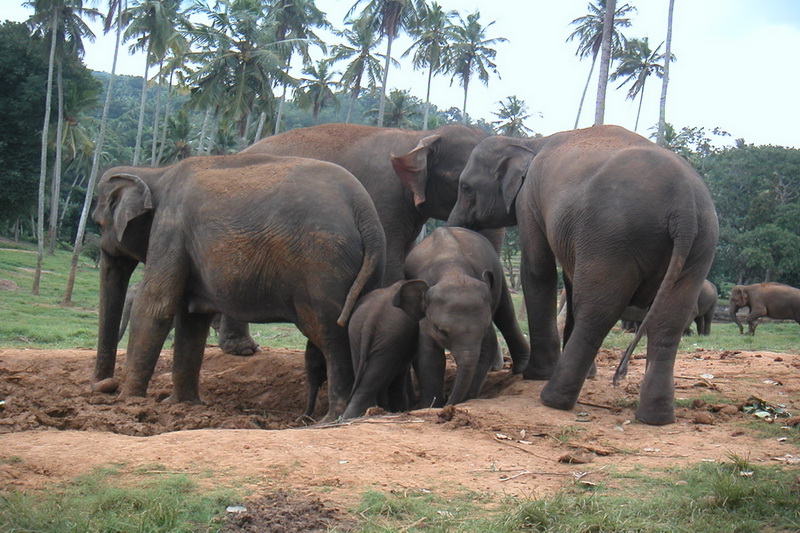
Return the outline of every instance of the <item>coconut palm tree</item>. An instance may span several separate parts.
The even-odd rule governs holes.
[[[433,75],[445,71],[447,66],[444,61],[447,55],[451,37],[452,21],[458,14],[454,11],[445,11],[436,1],[429,4],[422,2],[419,7],[414,24],[409,27],[408,33],[415,40],[409,49],[403,53],[403,58],[415,49],[412,59],[414,70],[428,68],[425,107],[423,121],[423,130],[427,130],[430,107],[430,96],[431,84]]]
[[[368,86],[374,86],[377,79],[382,78],[382,66],[378,57],[372,53],[379,41],[368,24],[358,20],[347,23],[352,27],[335,33],[344,39],[345,43],[335,45],[332,49],[332,62],[351,60],[346,66],[340,80],[340,86],[350,91],[351,95],[345,122],[350,123],[353,107],[361,91],[363,78],[367,76]]]
[[[573,20],[570,24],[578,27],[568,36],[567,41],[578,40],[578,47],[576,55],[581,59],[591,56],[592,60],[590,70],[582,93],[574,127],[577,129],[585,98],[595,66],[598,54],[602,44],[603,27],[606,5],[606,0],[594,0],[588,4],[589,13]],[[630,27],[632,21],[626,16],[636,10],[627,3],[616,9],[612,34],[612,57],[617,57],[624,49],[627,39],[617,28],[625,28]]]
[[[657,143],[662,146],[666,146],[666,118],[665,114],[667,93],[669,78],[669,66],[670,60],[665,62],[662,80],[662,89],[660,98],[659,117],[657,136]],[[665,57],[672,58],[673,54],[671,53],[672,33],[674,5],[674,0],[670,0],[668,11],[668,22],[665,53]]]
[[[284,75],[282,82],[283,90],[278,102],[274,133],[279,134],[283,109],[287,88],[291,81],[289,71],[292,58],[295,52],[299,53],[305,65],[310,64],[309,45],[314,44],[321,47],[325,53],[325,45],[319,37],[313,32],[313,28],[319,28],[326,29],[330,27],[324,12],[318,9],[314,0],[274,0],[269,8],[271,16],[275,18],[276,28],[275,43],[281,43],[280,50],[285,62]]]
[[[73,250],[70,271],[67,284],[61,306],[72,306],[72,298],[78,263],[83,243],[84,236],[95,185],[99,172],[101,155],[103,151],[113,89],[116,78],[116,69],[123,30],[126,23],[123,16],[127,5],[125,0],[109,0],[109,11],[105,18],[104,32],[108,33],[113,25],[115,29],[115,45],[113,54],[111,74],[107,91],[100,125],[97,140],[95,144],[91,168]]]
[[[386,103],[385,112],[385,126],[398,128],[411,129],[418,128],[416,121],[420,114],[420,101],[405,90],[393,89],[390,93]],[[371,109],[365,113],[365,117],[377,117],[380,109]]]
[[[615,72],[611,75],[610,80],[614,81],[623,78],[618,88],[631,84],[626,98],[633,100],[639,95],[640,100],[637,113],[634,131],[638,130],[638,126],[642,105],[646,80],[651,75],[663,78],[665,55],[659,53],[663,42],[652,52],[647,37],[639,39],[633,39],[629,41],[621,58],[620,63]]]
[[[458,14],[458,22],[450,27],[453,37],[448,60],[448,67],[452,75],[451,81],[457,77],[464,90],[464,98],[462,110],[462,123],[466,123],[467,119],[466,109],[469,86],[474,74],[487,86],[491,72],[499,76],[496,65],[493,61],[497,53],[491,46],[507,41],[505,37],[489,38],[486,33],[495,22],[493,21],[484,26],[480,22],[480,14],[477,10],[475,13],[468,15],[466,21]]]
[[[347,14],[347,18],[352,20],[353,13],[362,2],[366,4],[357,18],[369,25],[376,34],[387,37],[387,46],[384,65],[380,103],[377,121],[379,127],[383,126],[386,101],[388,77],[391,58],[392,47],[394,40],[402,31],[406,30],[414,19],[416,5],[413,0],[357,0]]]
[[[333,81],[333,77],[338,74],[330,69],[330,60],[323,60],[314,65],[309,65],[303,69],[303,73],[308,77],[302,78],[296,97],[297,104],[300,109],[306,110],[311,108],[314,121],[316,124],[321,110],[329,104],[331,104],[338,109],[338,101],[333,89],[338,86],[338,82]]]
[[[499,120],[491,122],[493,123],[498,134],[511,137],[526,137],[535,132],[523,123],[532,116],[528,112],[528,107],[526,103],[515,96],[508,96],[504,101],[497,102],[501,105],[499,112],[492,112]],[[540,111],[535,114],[541,116]]]

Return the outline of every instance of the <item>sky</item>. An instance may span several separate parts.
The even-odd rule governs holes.
[[[666,113],[667,119],[675,128],[690,127],[720,128],[731,135],[717,144],[728,145],[741,138],[747,143],[800,148],[800,59],[800,2],[796,0],[675,0],[672,45],[676,61],[671,64]],[[491,76],[487,87],[476,80],[471,83],[466,107],[470,117],[496,121],[501,101],[512,95],[526,102],[530,116],[525,124],[535,132],[545,135],[573,128],[582,91],[590,69],[591,59],[579,60],[575,54],[578,43],[565,41],[574,28],[569,22],[588,13],[588,0],[437,0],[444,8],[458,11],[464,17],[477,11],[484,26],[494,22],[487,30],[487,37],[505,37],[509,42],[496,44],[498,76]],[[628,0],[637,10],[631,16],[632,26],[622,31],[627,38],[648,37],[652,50],[666,38],[669,0]],[[607,98],[605,122],[633,130],[639,102],[626,99],[627,88],[611,82]],[[401,67],[390,69],[388,87],[403,89],[424,100],[427,72],[414,71],[408,59],[400,58]],[[647,79],[638,133],[650,137],[658,120],[661,80],[653,76]],[[440,109],[462,106],[463,92],[458,80],[438,76],[432,85],[431,101]],[[103,37],[99,29],[96,43],[86,43],[85,63],[93,70],[111,71],[113,35]],[[355,0],[317,0],[317,4],[335,27],[343,28],[343,19]],[[141,75],[145,69],[143,56],[129,56],[126,46],[119,59],[118,74]],[[23,21],[33,12],[16,0],[1,0],[0,18]],[[590,85],[578,127],[589,127],[594,120],[596,77]],[[395,41],[392,56],[398,58],[412,42],[404,36]],[[337,39],[327,34],[325,40],[331,45]],[[378,49],[385,52],[385,40]]]

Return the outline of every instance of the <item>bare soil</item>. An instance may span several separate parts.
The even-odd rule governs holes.
[[[297,419],[304,409],[306,390],[302,351],[266,350],[248,358],[225,355],[216,347],[208,346],[202,373],[203,405],[169,404],[171,351],[163,351],[147,398],[119,400],[116,396],[89,392],[89,380],[94,362],[93,351],[0,349],[0,487],[22,490],[49,486],[110,463],[123,464],[123,473],[143,468],[197,474],[201,482],[250,488],[247,511],[230,516],[226,531],[318,531],[335,524],[345,530],[353,519],[347,516],[367,489],[385,492],[433,491],[446,496],[468,491],[525,497],[546,496],[574,483],[615,483],[607,474],[636,468],[653,469],[729,459],[731,453],[763,464],[797,464],[800,446],[759,430],[746,422],[758,420],[741,409],[753,396],[800,416],[800,355],[765,352],[702,351],[679,354],[675,374],[679,406],[677,423],[660,428],[639,424],[633,418],[633,407],[644,370],[644,359],[633,360],[626,383],[616,389],[609,383],[620,354],[603,351],[598,356],[598,377],[587,381],[576,409],[568,412],[543,408],[538,399],[543,382],[525,381],[505,370],[490,374],[483,397],[446,410],[426,409],[398,415],[378,415],[329,427],[307,426]],[[785,434],[797,433],[799,417],[773,422],[786,427]],[[324,390],[315,415],[321,419],[327,408]]]

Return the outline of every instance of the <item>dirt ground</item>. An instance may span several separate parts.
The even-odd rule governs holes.
[[[526,497],[544,496],[575,483],[614,483],[606,471],[688,465],[704,461],[726,461],[732,453],[758,464],[799,464],[800,448],[786,439],[754,430],[746,421],[757,418],[741,409],[753,396],[800,416],[800,355],[765,352],[703,351],[680,353],[676,365],[676,397],[680,400],[677,423],[660,428],[635,422],[632,410],[644,369],[644,359],[635,359],[624,385],[614,389],[610,382],[619,354],[603,351],[598,357],[598,378],[587,381],[575,411],[565,412],[545,408],[537,401],[543,382],[523,381],[506,370],[490,374],[483,397],[447,410],[429,409],[398,415],[379,415],[330,427],[306,427],[297,419],[306,401],[302,351],[266,350],[248,358],[225,355],[216,347],[208,346],[202,373],[203,406],[162,403],[170,391],[170,350],[163,351],[147,399],[118,400],[115,396],[88,392],[94,353],[86,350],[0,349],[0,487],[19,489],[45,487],[109,463],[124,464],[123,472],[142,468],[194,474],[208,482],[251,488],[253,498],[244,503],[247,511],[230,515],[228,531],[316,531],[335,524],[346,529],[350,511],[368,488],[384,492],[431,491],[445,495],[466,491]],[[797,431],[798,418],[776,419],[786,435]],[[324,390],[316,414],[320,418],[326,410]]]

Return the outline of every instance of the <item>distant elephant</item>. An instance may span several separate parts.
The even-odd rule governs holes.
[[[98,352],[92,383],[97,391],[116,390],[114,375],[118,330],[129,277],[139,262],[146,263],[139,293],[133,307],[122,395],[144,396],[170,325],[175,321],[172,401],[199,402],[199,374],[208,330],[214,313],[221,312],[243,322],[292,322],[325,357],[329,384],[329,408],[326,421],[342,415],[354,380],[346,324],[359,295],[381,285],[385,258],[385,240],[373,205],[362,185],[341,167],[316,160],[253,155],[190,158],[170,167],[167,172],[105,173],[99,182],[97,206],[92,216],[101,228],[101,269]]]
[[[698,335],[710,335],[712,321],[718,299],[718,293],[715,285],[708,280],[705,280],[701,288],[693,315],[688,324],[684,330],[684,335],[689,335],[692,333],[690,327],[692,320],[696,324]],[[644,319],[648,310],[633,306],[627,306],[620,318],[623,323],[623,329],[627,331],[632,330],[636,332]]]
[[[736,314],[740,308],[749,307],[750,311],[745,320],[748,324],[748,334],[753,336],[758,323],[759,318],[764,316],[775,319],[793,319],[800,324],[800,289],[778,283],[771,282],[748,285],[735,285],[731,291],[729,312],[731,319],[737,324],[740,334],[744,334],[743,327]]]
[[[355,382],[344,418],[361,417],[369,407],[380,405],[392,411],[404,411],[409,409],[408,382],[410,368],[416,354],[419,332],[419,321],[424,317],[424,301],[429,287],[426,281],[418,280],[396,281],[389,287],[372,291],[360,299],[352,315],[349,325],[350,345],[356,377]]]
[[[498,327],[507,342],[515,373],[521,372],[527,364],[530,348],[517,323],[513,305],[499,258],[490,242],[480,234],[461,228],[437,228],[410,252],[406,260],[405,273],[407,279],[421,279],[429,285],[425,300],[425,316],[420,323],[417,368],[421,407],[444,406],[445,349],[449,350],[457,365],[455,381],[447,401],[451,406],[477,396],[498,350],[497,339],[492,323]]]
[[[647,366],[635,417],[648,424],[666,424],[675,421],[673,370],[678,345],[713,259],[719,229],[713,202],[701,177],[680,157],[619,126],[597,126],[586,129],[562,132],[543,138],[521,139],[499,136],[486,138],[474,150],[460,180],[458,201],[448,223],[475,229],[518,225],[522,254],[522,279],[530,329],[531,359],[523,375],[528,379],[550,379],[539,395],[543,404],[560,409],[573,408],[602,341],[628,305],[652,308],[624,357],[625,362],[645,330],[648,335]],[[557,263],[562,266],[567,292],[566,344],[561,354],[556,323]]]

